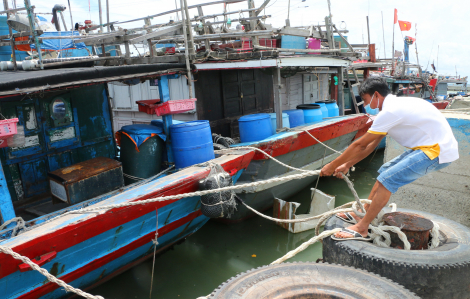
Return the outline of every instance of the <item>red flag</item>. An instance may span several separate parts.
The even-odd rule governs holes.
[[[394,24],[398,23],[397,22],[397,9],[394,9]]]
[[[399,25],[401,31],[409,31],[411,28],[411,22],[403,21],[398,21]]]

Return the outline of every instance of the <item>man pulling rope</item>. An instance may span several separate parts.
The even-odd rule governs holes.
[[[337,158],[322,168],[320,176],[335,176],[341,178],[343,173],[347,173],[351,167],[369,155],[387,134],[400,144],[410,149],[401,155],[386,163],[378,170],[379,174],[368,198],[373,202],[364,206],[365,211],[345,213],[338,213],[337,217],[353,225],[335,234],[332,238],[336,240],[358,239],[368,241],[368,226],[388,202],[392,194],[402,187],[429,173],[436,171],[448,166],[453,161],[458,159],[458,144],[446,119],[438,109],[423,99],[410,97],[399,97],[393,96],[384,79],[371,77],[365,80],[360,87],[359,93],[364,101],[366,111],[370,114],[375,114],[379,112],[370,129],[366,134],[354,142]]]

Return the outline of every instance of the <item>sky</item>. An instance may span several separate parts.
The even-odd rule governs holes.
[[[349,42],[354,44],[367,43],[367,29],[366,16],[369,16],[370,41],[376,44],[376,55],[380,58],[391,58],[393,35],[393,18],[394,8],[398,9],[398,20],[408,21],[412,23],[411,31],[400,32],[398,24],[395,25],[395,49],[403,51],[403,39],[406,35],[417,38],[416,45],[410,45],[410,62],[416,63],[415,46],[418,46],[419,62],[423,69],[431,70],[431,62],[435,64],[439,74],[455,76],[456,72],[462,77],[470,75],[470,14],[470,1],[460,0],[439,1],[435,0],[354,0],[331,0],[332,20],[337,26],[350,30],[347,34]],[[110,8],[110,21],[123,21],[146,16],[169,10],[175,9],[175,1],[180,8],[180,0],[108,0]],[[328,0],[290,0],[290,18],[291,26],[302,26],[324,24],[324,19],[328,14]],[[98,0],[70,0],[74,22],[82,22],[89,18],[99,25],[99,9]],[[265,21],[275,27],[284,26],[289,0],[271,0],[263,13],[272,16]],[[66,0],[30,0],[32,5],[36,5],[36,12],[51,12],[53,3],[68,5]],[[202,7],[206,15],[223,12],[223,4]],[[247,1],[227,5],[229,12],[247,8]],[[152,19],[153,24],[168,22],[171,18],[176,19],[175,14]],[[132,28],[143,26],[143,21],[119,25],[124,28]],[[210,2],[214,0],[187,0],[188,5]],[[102,0],[103,22],[106,23],[106,0]],[[64,13],[68,27],[70,27],[69,11],[67,9]],[[265,0],[255,0],[255,6],[259,7]],[[192,9],[189,14],[196,15],[198,10]],[[237,19],[239,14],[234,14],[230,18]],[[11,6],[15,0],[8,0]],[[19,7],[23,1],[17,1]],[[48,20],[53,16],[47,15]],[[245,18],[249,15],[244,13]]]

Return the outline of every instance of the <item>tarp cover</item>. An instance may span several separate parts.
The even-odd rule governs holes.
[[[42,50],[53,50],[78,49],[85,49],[86,47],[85,43],[78,42],[79,39],[75,41],[71,39],[47,39],[43,40],[40,46]],[[58,32],[44,32],[40,37],[47,37],[68,36],[78,36],[80,35],[78,31],[62,31]],[[33,43],[31,46],[32,50],[36,48]]]
[[[125,133],[132,138],[138,147],[143,143],[150,137],[157,135],[164,140],[166,140],[166,136],[163,132],[162,128],[156,126],[144,124],[136,124],[132,125],[123,126],[120,131]]]

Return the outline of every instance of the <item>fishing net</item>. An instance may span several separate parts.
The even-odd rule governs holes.
[[[213,218],[226,217],[230,218],[236,209],[236,203],[234,197],[235,193],[229,190],[221,192],[209,194],[201,196],[201,208],[202,214],[208,217]],[[232,186],[232,177],[218,164],[211,164],[211,169],[207,178],[199,182],[199,190],[209,190]]]

